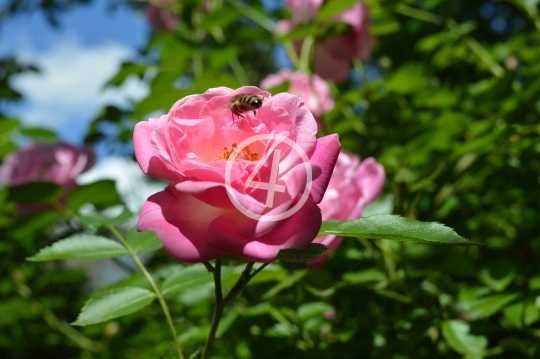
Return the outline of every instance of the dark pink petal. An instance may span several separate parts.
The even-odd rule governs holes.
[[[315,150],[310,160],[313,167],[313,181],[311,191],[312,199],[317,203],[321,202],[331,177],[336,162],[338,157],[341,146],[338,134],[333,134],[318,139]]]
[[[142,208],[137,225],[137,231],[153,230],[162,242],[165,250],[178,260],[188,263],[204,262],[222,256],[223,252],[215,248],[209,247],[207,241],[207,229],[213,220],[224,213],[224,211],[208,205],[198,200],[189,194],[176,191],[170,186],[163,191],[157,193],[148,198]]]
[[[257,238],[246,237],[238,234],[237,228],[242,225],[243,217],[237,214],[225,215],[215,219],[210,225],[208,232],[208,243],[214,247],[237,257],[258,262],[270,262],[274,260],[281,249],[290,248],[302,248],[308,245],[314,238],[320,229],[321,221],[320,209],[310,198],[308,201],[292,216],[277,223],[273,230],[264,236]]]
[[[358,202],[352,211],[353,215],[352,219],[359,217],[365,205],[373,201],[381,192],[386,181],[384,167],[378,163],[371,157],[362,161],[356,172],[356,181],[362,192],[362,197]]]

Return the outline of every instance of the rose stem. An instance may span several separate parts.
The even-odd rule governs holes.
[[[163,311],[169,326],[178,355],[179,359],[184,359],[178,339],[177,334],[172,321],[168,307],[166,303],[163,295],[155,283],[152,277],[138,257],[136,253],[129,244],[119,232],[112,226],[108,225],[107,227],[126,248],[141,271],[145,276],[154,291]]]
[[[221,258],[217,258],[214,267],[208,262],[204,262],[204,264],[208,270],[212,273],[214,277],[216,302],[210,330],[201,359],[207,359],[209,355],[210,349],[215,337],[224,309],[242,290],[249,282],[252,278],[268,265],[270,263],[264,263],[252,273],[251,272],[255,262],[251,261],[248,263],[237,281],[224,299],[221,284]]]

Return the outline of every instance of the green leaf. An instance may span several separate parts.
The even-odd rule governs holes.
[[[43,203],[52,201],[59,198],[62,194],[63,190],[62,186],[48,182],[33,182],[25,184],[11,187],[8,188],[8,195],[7,197],[8,201],[27,203]]]
[[[72,325],[84,326],[103,322],[133,313],[142,309],[152,303],[155,298],[155,294],[147,289],[132,287],[128,287],[122,289],[111,291],[97,298],[93,298],[87,301],[81,311],[76,321]]]
[[[504,290],[514,279],[516,277],[516,273],[514,263],[509,260],[502,259],[498,260],[489,261],[486,267],[484,267],[480,270],[479,275],[480,280],[490,287],[492,289],[499,292]]]
[[[262,297],[262,299],[266,300],[274,296],[281,291],[292,286],[304,277],[309,271],[305,270],[299,270],[293,273],[278,283],[264,294]]]
[[[285,42],[304,39],[305,37],[310,35],[316,32],[317,30],[313,25],[309,24],[300,24],[296,26],[290,31],[285,33],[279,33],[278,38],[280,42]]]
[[[99,259],[119,257],[128,254],[128,251],[120,244],[110,239],[93,235],[77,235],[61,240],[47,247],[42,249],[35,255],[27,259],[35,262],[77,258],[82,259]]]
[[[334,310],[334,307],[332,305],[322,302],[312,302],[303,304],[297,309],[298,317],[300,321],[304,322],[312,318],[322,317],[323,314]]]
[[[10,132],[16,128],[20,125],[20,121],[15,119],[2,118],[0,122],[0,134]]]
[[[354,4],[358,2],[358,0],[330,0],[332,1],[327,1],[319,12],[317,18],[319,21],[323,21],[337,15],[345,10],[349,8]]]
[[[69,196],[67,203],[68,207],[74,212],[77,212],[78,210],[83,204],[90,203],[95,206],[105,208],[116,205],[122,204],[122,202],[115,186],[115,181],[106,179],[108,180],[102,180],[76,188]]]
[[[394,33],[400,30],[401,26],[400,22],[396,19],[392,17],[384,17],[386,18],[377,19],[371,26],[371,31],[373,35],[378,36],[388,35],[389,34]]]
[[[204,266],[198,265],[192,265],[194,266],[185,267],[176,273],[167,278],[163,283],[160,288],[163,294],[179,293],[213,283],[213,277]]]
[[[19,239],[23,239],[34,238],[42,230],[46,228],[50,228],[55,222],[63,218],[63,216],[60,212],[56,211],[43,211],[24,217],[18,219],[11,227],[9,232],[11,236]]]
[[[115,217],[109,217],[102,214],[93,214],[82,216],[77,216],[80,222],[85,226],[91,228],[97,228],[105,226],[117,226],[124,223],[130,219],[134,215],[128,209],[124,207],[122,213]]]
[[[382,239],[436,244],[459,245],[472,245],[483,244],[478,242],[472,242],[460,236],[452,229],[436,222],[422,222],[394,215],[377,215],[345,222],[324,222],[319,233],[320,234],[327,234],[371,239]]]
[[[39,138],[53,140],[57,139],[57,136],[55,132],[48,129],[37,127],[33,127],[31,128],[24,128],[20,129],[21,134],[25,136],[35,138]]]
[[[142,77],[147,69],[148,65],[141,64],[137,64],[130,62],[124,62],[121,67],[120,71],[115,74],[106,84],[106,86],[120,86],[128,78],[133,75],[138,77]]]
[[[280,250],[277,256],[277,259],[288,262],[297,263],[303,263],[314,260],[322,256],[328,249],[325,245],[317,243],[310,243],[307,247],[300,249],[291,248]]]
[[[9,154],[17,150],[17,148],[13,143],[9,142],[4,142],[6,143],[0,143],[0,160],[2,159]]]
[[[135,252],[147,252],[156,250],[162,248],[162,243],[154,232],[150,231],[139,232],[134,228],[127,233],[126,239],[127,241]]]
[[[456,320],[446,320],[441,324],[442,333],[448,344],[452,349],[461,354],[466,355],[470,355],[474,359],[478,358],[479,359],[483,357],[483,354],[488,342],[486,337],[482,336],[477,336],[469,334],[470,327],[466,323]]]
[[[481,298],[473,302],[470,307],[468,311],[468,317],[473,320],[475,319],[488,317],[495,314],[509,304],[519,297],[520,297],[521,293],[502,293]]]
[[[205,15],[199,27],[204,30],[211,30],[212,28],[219,27],[224,28],[228,26],[239,18],[240,14],[232,9],[223,7]]]
[[[533,324],[540,319],[540,311],[532,300],[524,303],[523,302],[519,302],[504,309],[503,313],[506,320],[507,320],[514,326],[518,328],[523,328],[524,324],[526,326]]]
[[[372,268],[364,270],[357,272],[352,272],[344,273],[343,277],[343,281],[347,283],[356,284],[372,282],[380,282],[385,280],[386,278],[385,274],[377,268]]]
[[[407,94],[415,92],[425,88],[428,83],[428,78],[425,74],[425,69],[421,64],[413,63],[407,63],[396,70],[386,82],[386,86],[389,91],[401,94]]]

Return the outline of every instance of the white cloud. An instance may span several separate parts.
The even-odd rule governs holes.
[[[88,172],[82,174],[78,179],[78,183],[83,184],[91,183],[100,179],[112,179],[116,181],[116,187],[129,209],[134,213],[138,213],[144,202],[151,195],[162,190],[167,184],[164,182],[150,181],[148,177],[143,174],[137,163],[128,158],[120,157],[108,157],[100,162]]]
[[[14,115],[20,116],[24,123],[29,125],[48,127],[59,131],[65,140],[79,141],[88,123],[103,105],[108,104],[122,105],[127,103],[129,99],[139,99],[145,96],[148,90],[146,86],[136,78],[131,78],[119,89],[108,88],[104,91],[103,86],[107,80],[117,72],[122,61],[130,58],[133,51],[121,44],[111,42],[89,47],[82,46],[74,35],[67,35],[45,52],[40,52],[28,47],[20,51],[20,59],[36,64],[42,72],[38,74],[23,74],[13,78],[12,86],[21,92],[27,101],[26,105],[22,106],[15,111]]]

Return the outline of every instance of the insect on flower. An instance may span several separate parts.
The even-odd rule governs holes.
[[[256,95],[250,94],[240,94],[232,97],[229,103],[229,107],[231,111],[231,116],[236,115],[241,118],[246,119],[242,114],[249,111],[253,111],[253,114],[258,118],[256,111],[258,109],[262,106],[262,98]],[[234,116],[233,119],[234,122]]]
[[[257,114],[257,110],[261,108],[263,104],[263,97],[249,93],[244,93],[231,96],[228,100],[226,99],[217,106],[209,106],[202,111],[201,116],[204,118],[211,118],[215,120],[222,121],[224,120],[225,116],[231,116],[231,120],[221,128],[224,130],[235,129],[239,129],[243,127],[244,122],[249,122],[248,116],[247,112],[253,111],[254,116],[260,121],[260,119]]]

